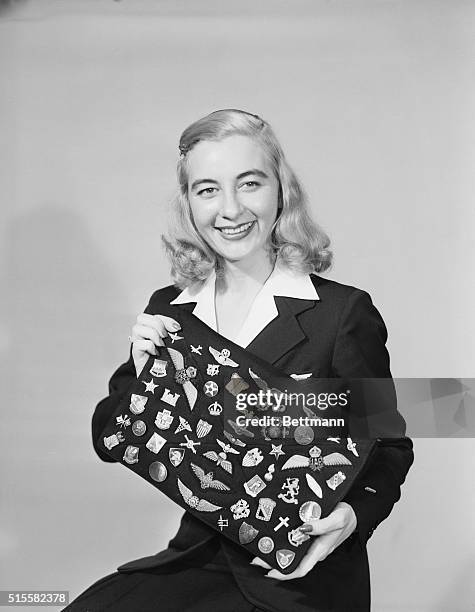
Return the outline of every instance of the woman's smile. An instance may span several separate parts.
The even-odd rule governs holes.
[[[219,227],[215,226],[215,229],[218,230],[222,237],[227,240],[239,240],[249,235],[256,223],[255,219],[254,221],[243,223],[236,226],[223,226]]]

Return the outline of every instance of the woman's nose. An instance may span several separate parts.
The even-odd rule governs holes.
[[[238,196],[234,190],[223,191],[221,206],[221,215],[226,218],[233,219],[239,217],[242,211],[242,206],[239,200]]]

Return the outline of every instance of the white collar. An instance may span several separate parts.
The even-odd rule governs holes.
[[[241,329],[235,338],[227,338],[235,343],[244,348],[279,314],[275,303],[274,296],[279,296],[310,300],[316,300],[320,299],[309,275],[293,271],[277,261],[272,272],[256,296]],[[193,313],[216,332],[217,328],[215,305],[215,287],[216,275],[214,270],[205,281],[195,283],[191,286],[184,289],[170,304],[176,304],[196,302]]]

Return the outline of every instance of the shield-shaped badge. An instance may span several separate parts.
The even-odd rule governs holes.
[[[155,421],[156,427],[162,430],[165,430],[169,428],[174,419],[169,410],[164,409],[163,411],[158,411]]]
[[[276,559],[279,566],[283,569],[287,568],[293,561],[295,557],[295,552],[287,549],[276,550]]]
[[[169,451],[169,459],[171,464],[175,467],[176,467],[182,463],[185,453],[185,449],[181,448],[170,448]]]
[[[263,490],[266,486],[265,482],[261,479],[259,475],[256,474],[249,480],[243,484],[245,490],[250,496],[255,497]]]
[[[167,366],[167,362],[163,360],[157,359],[155,359],[152,367],[150,370],[150,372],[153,376],[158,377],[163,377],[167,376],[167,372],[166,370]]]
[[[202,419],[200,419],[197,424],[196,427],[197,438],[202,438],[204,437],[211,431],[212,425],[206,421]]]
[[[248,451],[244,456],[242,461],[242,465],[246,467],[252,467],[256,466],[261,463],[264,458],[261,450],[257,448],[253,448]]]
[[[242,544],[247,544],[251,542],[255,539],[259,532],[255,527],[249,524],[244,521],[239,528],[239,539]]]
[[[148,397],[136,394],[132,394],[130,404],[130,411],[137,415],[142,413],[145,409],[145,405],[148,401]]]

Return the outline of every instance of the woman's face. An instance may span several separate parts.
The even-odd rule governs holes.
[[[220,141],[200,141],[188,154],[188,196],[194,221],[199,233],[212,249],[228,261],[234,261],[264,256],[272,227],[277,215],[278,205],[278,182],[260,144],[250,137],[239,135],[231,135]]]

